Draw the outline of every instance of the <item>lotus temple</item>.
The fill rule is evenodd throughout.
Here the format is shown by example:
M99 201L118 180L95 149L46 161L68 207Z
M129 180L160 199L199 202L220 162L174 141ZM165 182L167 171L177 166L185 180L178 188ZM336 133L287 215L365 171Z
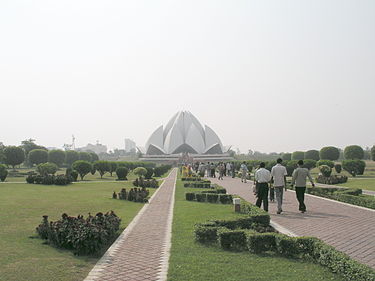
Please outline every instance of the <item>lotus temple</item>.
M140 149L144 156L139 160L148 161L177 163L184 157L192 158L196 161L225 161L233 159L228 154L229 147L224 147L220 139L213 129L206 125L203 127L196 117L188 111L180 111L173 116L165 126L162 125L153 132L149 138L144 148Z

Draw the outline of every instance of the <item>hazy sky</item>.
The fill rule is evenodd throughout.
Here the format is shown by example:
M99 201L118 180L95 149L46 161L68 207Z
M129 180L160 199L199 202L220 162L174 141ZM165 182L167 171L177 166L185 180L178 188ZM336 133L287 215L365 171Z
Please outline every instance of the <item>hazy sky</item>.
M58 147L71 141L71 135L75 134L78 147L98 141L111 147L124 147L124 137L131 137L142 147L158 125L165 124L178 110L190 110L203 124L207 124L217 132L224 145L232 145L244 151L251 149L267 152L305 150L330 145L344 147L349 144L372 146L375 142L374 122L375 88L375 0L255 1L190 1L104 1L82 0L76 1L0 0L0 140L6 144L18 144L26 138L35 138L39 144Z

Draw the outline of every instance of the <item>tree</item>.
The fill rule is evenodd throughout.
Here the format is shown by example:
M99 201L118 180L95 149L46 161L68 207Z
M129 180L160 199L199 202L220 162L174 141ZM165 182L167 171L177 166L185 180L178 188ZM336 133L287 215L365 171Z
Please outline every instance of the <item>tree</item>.
M91 157L90 153L86 152L79 152L79 160L81 160L91 162Z
M304 167L310 170L316 167L316 165L317 161L312 159L305 159L304 162Z
M94 162L99 160L99 158L97 154L93 152L88 153L90 154L91 158L91 162Z
M43 163L38 165L37 168L38 173L43 176L50 175L52 175L56 173L58 169L58 167L55 163L47 162L48 163Z
M4 163L5 159L5 156L4 151L5 147L3 143L1 141L0 144L0 163Z
M344 155L345 159L352 160L356 160L354 159L360 160L364 158L364 151L361 146L355 145L350 145L352 146L347 146L344 150Z
M113 172L115 172L117 168L117 163L115 162L109 162L110 167L109 170L111 177L112 177Z
M283 153L282 156L282 160L285 161L290 161L292 156L292 154L290 153Z
M144 177L147 173L147 172L146 168L142 167L138 167L134 169L133 173L139 177L139 178Z
M30 163L30 164L34 165L33 164L37 165L42 163L46 163L48 160L48 153L46 150L42 149L34 149L30 151L28 155L28 159Z
M375 144L371 149L371 157L374 162L375 160Z
M317 150L310 150L306 151L304 155L304 159L311 159L316 161L320 160L319 153L319 151Z
M74 170L76 170L79 174L81 178L82 181L84 177L84 176L91 172L92 166L90 162L82 160L77 160L79 161L75 161L72 166Z
M61 167L63 164L65 160L65 151L61 150L50 150L48 153L48 162L54 163L58 166Z
M4 182L8 174L8 172L5 165L1 164L0 165L0 181L3 182Z
M71 150L69 150L65 152L65 163L70 167L75 161L79 160L79 153L77 151Z
M110 163L107 161L98 161L94 162L94 164L95 169L99 172L99 173L101 177L102 178L104 174L110 170Z
M366 164L364 161L360 160L344 160L342 163L342 168L352 175L354 177L357 175L363 175L366 165Z
M129 171L128 168L124 167L118 167L116 170L116 174L118 178L118 180L127 180L127 176Z
M292 153L292 160L303 160L304 158L305 153L302 151L296 151Z
M30 138L30 139L25 140L21 142L21 146L25 152L25 155L28 156L29 152L35 149L41 149L48 150L45 147L35 144L35 140Z
M320 159L329 160L330 160L334 161L339 159L340 153L339 149L335 147L331 146L327 146L329 147L323 147L320 151L319 153Z
M12 166L14 170L16 165L19 165L24 162L25 158L25 154L24 151L21 147L13 146L9 146L4 149L5 160L5 164Z

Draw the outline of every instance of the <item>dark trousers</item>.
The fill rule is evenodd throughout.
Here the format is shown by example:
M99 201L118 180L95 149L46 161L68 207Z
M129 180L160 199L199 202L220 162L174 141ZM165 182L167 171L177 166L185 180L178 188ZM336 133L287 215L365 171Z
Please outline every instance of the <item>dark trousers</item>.
M259 187L258 191L257 196L256 206L261 207L263 201L263 206L264 210L268 212L268 192L269 190L268 183L259 183Z
M295 187L296 195L297 199L299 203L299 210L302 211L306 211L306 207L304 203L304 196L306 188L307 187L297 187L297 186Z

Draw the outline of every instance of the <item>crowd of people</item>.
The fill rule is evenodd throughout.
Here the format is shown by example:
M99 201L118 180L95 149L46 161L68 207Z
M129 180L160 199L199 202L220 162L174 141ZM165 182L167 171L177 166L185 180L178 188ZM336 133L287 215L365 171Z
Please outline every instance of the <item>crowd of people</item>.
M282 164L282 160L280 157L270 171L265 168L265 163L261 162L255 171L253 179L253 191L257 198L256 205L260 208L263 204L263 209L268 212L268 201L274 202L276 197L277 207L277 215L282 213L283 194L287 189L287 179L286 181L287 172L286 168ZM202 177L208 177L215 178L218 174L218 180L223 180L224 176L235 178L237 174L241 178L241 182L246 183L251 177L250 173L245 161L240 166L238 171L237 171L235 162L223 162L215 163L211 162L205 163L201 162L197 162L188 167ZM291 186L295 186L296 196L299 203L299 211L302 213L306 212L306 206L304 202L304 196L306 189L306 182L308 178L314 188L315 185L308 169L303 167L304 163L302 159L298 163L298 167L293 172Z

